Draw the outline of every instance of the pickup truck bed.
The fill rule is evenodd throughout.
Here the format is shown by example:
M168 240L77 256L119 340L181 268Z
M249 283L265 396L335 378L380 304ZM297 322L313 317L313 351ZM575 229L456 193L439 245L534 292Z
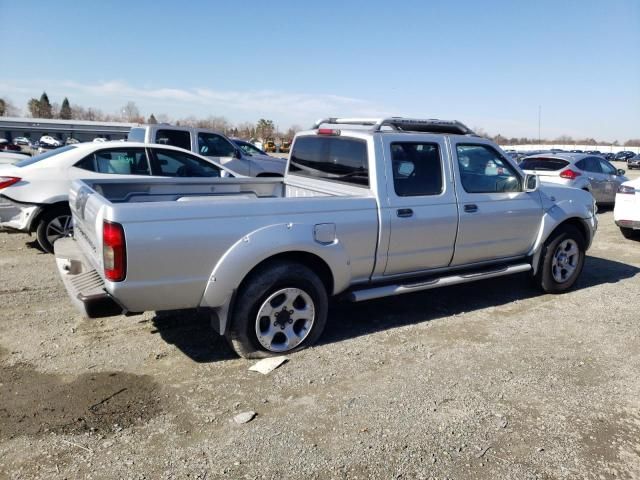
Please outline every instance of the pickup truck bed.
M334 256L337 264L349 261L353 279L363 281L371 275L378 232L377 200L365 190L310 181L303 184L271 179L237 179L170 181L163 179L142 182L122 179L118 181L86 181L75 184L70 197L70 204L75 220L75 238L83 251L88 253L83 269L104 270L101 261L102 224L105 220L123 225L128 258L125 282L109 282L108 289L125 311L167 310L208 306L205 290L213 281L212 273L222 258L233 250L238 257L234 268L238 273L256 259L242 256L243 245L261 243L265 258L298 245L306 251L309 244ZM314 239L315 225L332 224L335 230L328 242L321 243ZM227 294L231 294L235 286L230 281ZM340 244L335 244L334 237L341 238Z

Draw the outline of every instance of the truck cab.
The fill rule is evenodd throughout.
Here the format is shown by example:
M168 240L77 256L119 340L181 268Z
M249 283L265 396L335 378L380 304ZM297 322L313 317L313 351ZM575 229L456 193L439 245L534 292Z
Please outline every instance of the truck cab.
M166 124L152 124L132 127L128 135L127 141L137 141L175 146L186 149L212 159L233 171L245 176L260 177L283 177L286 166L286 161L279 158L262 155L254 155L244 150L223 134L213 130L191 127L174 126Z

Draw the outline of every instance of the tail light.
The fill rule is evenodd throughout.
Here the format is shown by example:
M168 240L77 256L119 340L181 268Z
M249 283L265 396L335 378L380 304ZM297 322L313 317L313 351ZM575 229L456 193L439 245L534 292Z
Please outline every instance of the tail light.
M573 180L577 178L577 177L581 175L579 172L574 171L570 169L565 169L567 170L562 171L559 176L562 178Z
M341 132L339 131L341 130L325 128L320 128L316 131L318 135L322 135L339 136Z
M12 185L20 181L22 179L18 177L0 176L0 189L2 189Z
M115 223L104 221L103 226L103 259L105 276L109 281L118 282L124 280L126 276L126 248L124 232L122 225Z
M617 193L622 194L635 194L635 189L633 186L627 185L620 185L617 191Z

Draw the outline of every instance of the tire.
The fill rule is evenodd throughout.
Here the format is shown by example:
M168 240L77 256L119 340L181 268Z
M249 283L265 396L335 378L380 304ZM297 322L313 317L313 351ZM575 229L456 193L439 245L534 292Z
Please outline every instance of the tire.
M250 359L264 358L272 356L293 353L314 344L321 335L326 325L328 306L328 298L326 288L318 276L305 265L288 261L274 261L264 265L250 275L240 288L225 336L233 349L239 356Z
M541 258L541 262L534 278L539 287L545 292L555 294L564 293L572 287L583 269L585 257L585 240L581 232L574 225L565 225L559 227L545 243ZM575 250L574 254L568 253Z
M631 228L623 227L619 227L622 234L625 238L630 239L634 239L639 236L640 236L640 232L638 232Z
M71 235L73 231L71 220L71 213L68 207L62 206L58 206L45 211L39 219L36 231L36 236L38 243L43 250L48 253L53 253L53 243L59 238Z

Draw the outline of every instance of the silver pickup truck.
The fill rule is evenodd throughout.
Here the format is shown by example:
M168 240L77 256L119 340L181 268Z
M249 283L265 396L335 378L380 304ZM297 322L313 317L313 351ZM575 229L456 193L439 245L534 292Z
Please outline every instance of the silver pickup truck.
M458 121L397 119L328 119L318 121L313 129L295 136L285 179L222 179L76 180L69 195L75 224L74 237L58 240L54 245L59 271L72 300L89 317L168 310L200 308L211 312L213 326L242 357L255 358L298 350L316 342L326 323L329 296L356 302L529 271L544 292L563 293L577 281L597 226L594 198L586 191L560 186L542 186L535 175L526 175L494 143L479 137Z

